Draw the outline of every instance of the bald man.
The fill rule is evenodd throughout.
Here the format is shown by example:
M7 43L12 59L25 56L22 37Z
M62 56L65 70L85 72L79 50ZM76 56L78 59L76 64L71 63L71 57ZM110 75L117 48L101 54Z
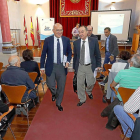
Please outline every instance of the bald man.
M93 37L97 39L98 41L98 37L92 33L93 31L93 27L90 25L87 26L87 30L88 34L87 32L88 37Z
M28 95L28 90L36 88L35 87L35 86L33 82L30 78L27 72L26 72L20 68L20 58L17 56L11 56L8 60L9 66L6 71L2 73L1 78L0 80L1 84L11 85L15 86L24 85L28 88L27 89L22 98L22 102L25 102L27 97L30 99L34 99L37 98L36 93L32 91L29 95L29 98Z
M53 28L53 31L54 35L49 37L45 39L42 53L41 57L41 61L40 63L41 69L40 69L42 73L46 73L47 81L46 81L49 88L52 94L52 101L55 101L56 99L56 106L57 106L59 111L63 111L63 106L62 108L61 104L63 97L65 85L67 72L67 69L69 65L71 58L72 52L71 50L70 39L66 37L62 36L63 32L63 28L61 24L57 23L56 23ZM64 66L63 64L63 60L67 55L67 60ZM56 82L57 84L57 89L56 86ZM47 55L47 59L46 59L46 55ZM45 63L45 59L46 61Z

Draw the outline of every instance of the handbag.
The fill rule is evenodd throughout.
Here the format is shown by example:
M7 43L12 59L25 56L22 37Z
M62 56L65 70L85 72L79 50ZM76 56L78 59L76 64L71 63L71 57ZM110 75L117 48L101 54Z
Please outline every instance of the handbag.
M73 82L73 89L76 94L77 94L77 73L74 73Z
M73 89L76 94L77 94L77 73L74 73L73 82ZM87 83L85 78L85 87L87 87Z

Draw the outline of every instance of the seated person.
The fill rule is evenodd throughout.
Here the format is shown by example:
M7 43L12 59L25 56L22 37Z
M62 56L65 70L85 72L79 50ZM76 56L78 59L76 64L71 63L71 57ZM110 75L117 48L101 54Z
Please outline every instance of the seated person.
M10 65L7 69L7 70L2 73L1 78L0 80L1 84L12 85L10 86L14 85L12 86L24 85L28 88L27 89L23 96L22 101L23 102L25 102L27 97L28 97L28 92L30 89L34 89L35 87L34 83L33 82L30 78L27 72L26 72L20 68L20 58L17 56L11 56L8 60L9 65ZM29 98L29 99L33 99L37 98L36 94L33 90L31 93L30 91Z
M37 62L31 60L33 60L33 54L32 50L27 49L25 50L24 50L22 54L23 58L25 61L21 62L20 67L21 65L21 69L22 68L27 72L37 72L38 74L36 79L34 83L37 84L39 84L40 74L40 72Z
M135 54L132 58L130 62L130 68L128 69L121 70L119 71L114 79L114 80L111 85L111 87L114 87L118 85L119 83L119 87L121 87L133 89L137 89L140 85L140 54ZM113 102L113 100L114 96L116 99L116 95L113 91L111 94L112 94L111 96ZM120 96L118 92L117 98L118 97L121 102L122 100Z
M126 135L126 138L123 140L130 140L130 138L132 134L132 132L134 128L134 121L129 117L127 113L129 113L133 114L136 118L140 116L140 112L139 110L139 115L136 113L134 113L140 109L140 86L132 95L129 99L124 105L125 106L117 105L114 107L114 112L118 119L122 127L124 134L123 133L122 138L126 132L128 128L128 125L130 129L131 127L131 130L129 129Z
M79 29L80 24L78 23L77 22L76 27L75 26L72 30L72 35L73 35L72 39L78 39L79 33L78 29Z
M98 41L98 37L92 33L93 31L93 27L90 25L88 25L87 28L88 33L88 37L93 37L97 39Z
M111 68L110 72L108 76L103 82L99 82L100 85L105 86L105 82L106 84L108 81L107 89L107 93L106 95L107 99L110 99L111 95L111 92L110 85L113 81L116 75L120 70L124 69L128 69L130 66L129 62L131 57L131 54L127 51L121 51L121 52L119 55L120 60L119 58L118 62L113 63L113 64Z

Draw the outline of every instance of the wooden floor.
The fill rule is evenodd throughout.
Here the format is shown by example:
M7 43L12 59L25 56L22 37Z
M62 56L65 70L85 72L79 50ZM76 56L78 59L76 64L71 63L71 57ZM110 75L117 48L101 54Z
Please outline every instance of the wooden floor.
M25 136L27 131L28 131L27 120L27 118L23 115L19 116L15 116L15 117L12 123L11 127L14 132L15 136L17 140L23 140ZM29 111L29 115L30 125L34 117L39 106L39 103L36 107ZM13 140L13 137L9 129L8 129L6 134L4 138L4 140ZM42 50L35 49L34 51L33 49L33 53L34 57L39 57L41 56L41 52ZM44 94L42 89L42 85L40 83L39 87L39 91L40 101L42 101ZM23 49L19 49L18 51L18 55L21 56L22 56ZM104 57L104 50L101 50L101 56ZM124 47L123 47L119 49L120 51L124 50ZM128 49L127 47L127 51L131 52L129 47ZM45 91L47 90L47 86L45 84ZM45 77L43 77L44 79L45 81Z

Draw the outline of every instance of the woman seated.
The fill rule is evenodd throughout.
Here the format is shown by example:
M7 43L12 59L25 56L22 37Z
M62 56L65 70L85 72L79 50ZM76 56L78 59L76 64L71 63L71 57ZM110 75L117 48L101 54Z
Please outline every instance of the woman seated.
M34 83L37 84L39 84L40 80L40 72L37 62L33 61L33 54L32 50L27 49L25 50L24 50L22 54L23 58L25 61L21 62L21 68L22 68L27 72L37 72L38 74L36 79Z
M107 92L106 97L105 99L103 96L103 102L106 102L106 98L108 99L110 99L111 95L111 92L110 85L114 79L116 75L120 70L125 69L129 69L130 65L129 67L129 61L131 57L131 54L127 51L121 51L120 55L119 53L119 58L121 58L117 61L119 62L113 63L113 64L108 77L102 82L98 83L101 85L106 85L104 84L108 82L107 88ZM113 100L113 97L112 98Z

